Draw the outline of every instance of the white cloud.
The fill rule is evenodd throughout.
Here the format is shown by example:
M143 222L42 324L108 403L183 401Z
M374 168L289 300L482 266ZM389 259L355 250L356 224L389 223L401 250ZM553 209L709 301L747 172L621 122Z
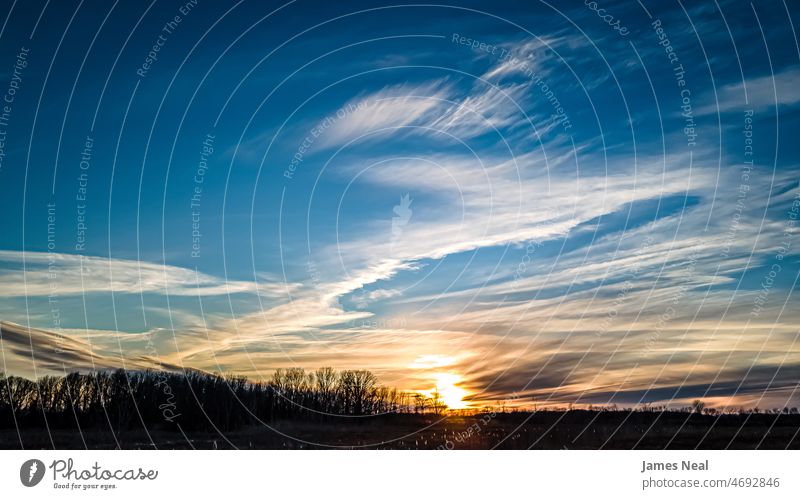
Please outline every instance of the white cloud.
M116 259L60 253L9 251L0 251L0 297L28 296L69 295L98 292L105 293L155 293L185 296L211 296L238 293L258 293L265 296L282 296L287 286L291 288L297 285L272 282L226 280L187 268L132 260Z
M342 110L355 109L340 119L336 119L320 138L319 145L330 147L346 143L382 129L391 129L423 123L431 120L442 106L451 91L444 81L439 80L419 85L405 84L387 87L363 97L356 98L341 107ZM335 112L330 118L336 118Z
M757 112L773 109L777 106L788 106L796 104L800 101L800 93L797 88L800 84L800 68L790 68L778 73L750 79L745 81L723 86L717 93L718 104L713 104L714 94L705 95L705 99L713 103L696 110L697 115L721 113L751 109Z
M497 81L509 76L518 75L527 72L533 72L541 76L548 74L549 70L546 64L557 57L554 51L564 47L573 48L585 44L584 39L579 36L571 35L554 35L535 37L516 44L507 44L503 47L507 52L496 51L496 53L487 55L488 58L496 58L497 60L487 72L482 75L483 80Z
M376 92L354 99L342 106L342 110L352 109L341 118L333 119L336 114L331 115L331 125L321 134L318 144L323 147L339 146L354 140L376 140L397 134L411 134L435 136L437 131L448 133L462 140L494 132L504 133L510 127L526 122L524 100L530 84L514 84L499 86L477 82L472 92L464 96L458 96L455 87L441 79L416 85L406 84L386 87Z

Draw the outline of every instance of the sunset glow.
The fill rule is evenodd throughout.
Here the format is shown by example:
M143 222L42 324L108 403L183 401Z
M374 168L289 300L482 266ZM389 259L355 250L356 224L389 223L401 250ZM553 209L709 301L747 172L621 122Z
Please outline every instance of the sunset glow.
M145 57L165 19L175 19L170 2L111 2L107 14L86 15L81 30L69 29L70 1L9 9L5 76L12 75L13 112L0 113L0 194L4 222L0 253L1 371L29 378L119 368L236 374L253 381L270 381L278 370L305 369L297 384L304 388L319 368L374 372L376 380L346 380L365 393L380 385L408 396L437 394L448 408L537 407L686 405L698 398L719 409L800 407L799 281L800 155L793 143L800 102L796 36L783 7L757 7L760 22L746 22L739 6L702 2L687 7L620 2L602 16L583 2L554 9L546 3L512 2L491 15L455 6L388 5L362 9L347 2L322 2L323 10L290 2L271 14L270 2L210 3L174 32L157 57ZM746 43L732 52L726 11L736 18L730 29ZM624 35L604 21L611 18L629 23ZM727 47L708 61L700 35L707 47ZM769 26L769 51L762 40L761 25ZM58 50L62 40L79 49Z
M470 406L464 399L469 395L468 391L457 385L461 382L462 377L453 373L438 373L434 375L435 385L433 389L420 392L428 397L433 398L437 392L443 403L450 409L464 409Z

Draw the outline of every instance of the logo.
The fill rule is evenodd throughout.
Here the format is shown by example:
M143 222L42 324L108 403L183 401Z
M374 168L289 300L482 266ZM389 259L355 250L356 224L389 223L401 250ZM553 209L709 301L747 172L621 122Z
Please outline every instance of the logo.
M23 463L20 469L20 479L23 485L27 487L33 487L40 483L45 474L45 466L43 462L37 459L30 459Z
M395 215L392 219L392 237L391 241L393 247L395 243L397 243L402 235L404 227L408 224L412 214L411 205L413 201L408 193L400 198L400 203L392 208Z

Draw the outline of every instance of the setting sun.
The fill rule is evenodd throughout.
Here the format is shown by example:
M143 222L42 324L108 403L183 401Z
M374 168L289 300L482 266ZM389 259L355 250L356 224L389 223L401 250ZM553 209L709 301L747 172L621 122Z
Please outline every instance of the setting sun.
M435 385L434 389L420 392L431 398L437 390L443 403L450 409L463 409L468 407L468 403L463 400L468 395L468 391L456 385L463 379L459 375L452 373L438 373L434 375Z

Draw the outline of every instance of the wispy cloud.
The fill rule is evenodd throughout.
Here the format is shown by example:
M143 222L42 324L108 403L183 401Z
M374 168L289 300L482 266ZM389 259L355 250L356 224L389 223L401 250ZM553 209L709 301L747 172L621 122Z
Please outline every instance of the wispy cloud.
M800 102L800 93L796 90L800 84L800 69L792 67L780 72L725 85L717 91L717 103L713 103L714 97L713 93L705 96L706 100L713 102L696 110L698 115L721 113L751 109L757 112L773 109L777 106L792 106Z
M354 99L342 106L342 110L354 109L335 121L321 138L319 144L324 147L338 146L356 140L374 140L397 134L406 135L411 134L433 136L440 132L457 137L462 140L490 133L502 136L509 128L524 122L528 119L525 113L528 84L511 84L500 86L489 83L478 83L471 93L460 94L454 85L442 79L429 82L415 85L406 84L386 87L376 92Z
M260 85L240 85L225 107L224 123L253 123L241 145L227 144L220 130L218 151L236 152L241 163L266 163L257 187L246 169L225 178L226 245L253 245L254 264L274 272L251 276L221 277L235 262L217 262L200 270L175 265L44 252L0 251L0 297L13 319L36 327L2 324L2 349L7 371L28 374L115 367L222 370L259 378L282 366L373 368L387 384L424 391L437 376L455 375L477 405L507 399L512 393L539 404L673 402L701 396L727 403L752 403L762 393L787 401L800 366L797 325L800 319L788 281L795 269L797 228L786 224L786 210L798 200L797 166L784 161L775 168L752 167L742 199L742 174L723 151L701 142L690 154L667 130L665 140L637 117L634 131L627 115L651 117L677 108L654 109L653 103L678 96L673 78L650 85L635 54L609 51L631 46L582 5L578 12L603 30L595 45L572 29L521 41L514 32L498 42L505 56L492 55L442 40L455 55L442 57L441 45L425 54L425 62L455 71L373 71L363 78L340 80L333 93L306 101L285 125L270 112L305 101L290 82L249 121L250 104L264 98ZM698 73L689 80L697 114L727 113L749 107L760 111L797 105L800 70L792 68L740 82L715 71L718 104ZM125 312L146 315L137 334L79 328L81 320L65 325L48 309L50 294L66 298L59 305L85 307L87 327L114 328ZM694 29L678 27L678 10L668 29L673 50L686 64L700 54ZM754 321L751 315L759 297L764 265L775 259L776 248L786 248L783 272ZM252 216L277 217L268 202L285 186L280 235L240 221ZM397 55L380 50L355 61L353 66L375 68L375 61L419 62L412 53ZM648 70L665 64L664 46L647 37L640 53ZM269 177L286 152L302 162L305 175ZM333 52L316 61L312 74L344 78L327 61L338 58ZM211 167L202 193L210 200L224 184ZM568 133L551 118L568 107L573 124ZM273 250L280 236L281 260L258 252L266 239ZM315 262L314 277L302 269L306 256ZM121 308L120 299L135 303L135 312ZM295 251L301 239L312 254Z
M529 71L533 71L543 76L547 74L552 68L551 64L552 60L557 58L555 51L562 49L579 47L587 43L582 37L569 34L554 34L530 38L517 43L508 43L503 45L503 52L495 51L495 54L485 56L489 58L496 58L490 69L482 75L482 78L491 81L498 81L509 76L516 76Z
M324 147L331 147L361 138L366 135L378 133L382 135L397 132L399 127L416 126L430 120L443 105L450 93L449 85L443 79L422 84L403 84L390 86L364 96L355 98L340 108L345 114L343 118L338 119L320 139L319 144ZM332 118L337 116L335 110ZM355 109L349 113L347 109Z
M267 296L282 296L289 285L270 281L251 281L227 280L187 268L132 260L112 259L63 253L0 251L0 297L9 297L63 295L73 295L99 292L130 293L155 293L179 296L209 296L242 293L257 293Z
M134 339L141 341L150 333L135 336L111 332L100 334L96 332L85 332L86 336L82 337L76 334L61 334L34 328L30 328L8 322L0 322L0 348L2 352L2 367L7 372L30 377L76 371L82 372L117 369L123 366L130 369L159 369L176 371L183 368L146 353L140 348L131 348L127 340Z

